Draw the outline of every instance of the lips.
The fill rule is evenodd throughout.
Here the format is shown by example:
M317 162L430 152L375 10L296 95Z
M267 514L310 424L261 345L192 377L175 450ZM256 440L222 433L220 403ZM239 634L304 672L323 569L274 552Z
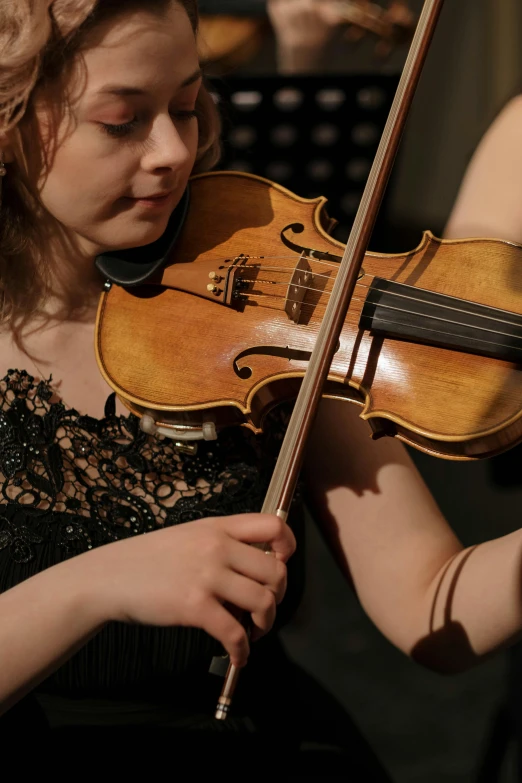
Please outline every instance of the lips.
M135 200L146 200L146 201L163 199L171 195L172 191L167 191L163 192L154 194L135 197L129 197Z

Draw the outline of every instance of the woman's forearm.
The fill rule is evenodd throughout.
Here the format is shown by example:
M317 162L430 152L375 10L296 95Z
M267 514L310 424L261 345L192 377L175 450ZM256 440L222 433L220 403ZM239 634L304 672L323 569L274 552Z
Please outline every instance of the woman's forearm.
M88 572L83 572L83 561L88 555L82 555L74 559L48 569L28 579L0 596L0 714L5 711L68 658L103 627L105 620L97 604L89 600Z

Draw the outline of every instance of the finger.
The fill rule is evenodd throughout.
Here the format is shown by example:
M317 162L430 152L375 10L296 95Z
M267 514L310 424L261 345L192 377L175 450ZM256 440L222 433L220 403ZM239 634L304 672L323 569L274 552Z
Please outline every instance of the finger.
M281 602L286 591L287 581L287 570L284 562L273 557L267 557L267 553L250 545L231 540L228 549L228 565L233 571L269 588L274 594L277 603Z
M289 558L293 555L296 549L296 540L293 532L289 526L277 517L274 517L278 526L278 530L274 532L274 536L269 539L269 542L276 557L284 562L287 562Z
M222 575L215 589L215 597L231 604L253 615L260 616L266 614L275 616L275 595L269 588L232 571L228 571Z
M223 578L216 591L216 597L221 599L251 614L253 625L265 634L272 627L276 614L276 603L274 593L269 589L239 574L228 572Z
M286 562L295 551L296 543L294 535L288 525L275 515L261 514L246 514L220 518L220 524L223 530L233 537L245 543L269 543L277 558Z
M253 613L251 616L253 626L251 632L254 636L254 639L258 639L266 634L270 631L274 624L276 616L276 606L274 601L270 606L270 610L259 613Z
M246 630L243 626L219 601L215 600L208 610L200 625L200 627L221 643L224 648L229 655L231 663L235 666L239 668L243 667L247 662L250 650L249 642Z

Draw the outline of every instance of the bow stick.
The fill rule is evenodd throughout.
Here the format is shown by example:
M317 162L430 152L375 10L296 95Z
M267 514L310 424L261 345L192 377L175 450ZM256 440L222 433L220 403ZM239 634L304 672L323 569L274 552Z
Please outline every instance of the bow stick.
M425 0L423 8L394 99L368 179L318 335L295 405L265 499L261 512L276 515L286 522L303 460L306 443L315 417L322 392L337 346L348 308L395 158L408 114L442 7L444 0ZM224 721L229 713L240 670L230 663L214 717ZM268 552L268 546L260 546Z

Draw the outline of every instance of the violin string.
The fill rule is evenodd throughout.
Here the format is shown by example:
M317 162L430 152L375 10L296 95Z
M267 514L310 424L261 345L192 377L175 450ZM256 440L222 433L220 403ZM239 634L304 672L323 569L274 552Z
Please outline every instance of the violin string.
M287 260L285 259L292 260L295 264L296 258L296 254L277 254L279 255L251 256L238 256L233 259L247 261L247 263L244 268L263 268L263 264L255 265L250 265L248 262L251 260ZM312 255L305 254L303 253L305 260L321 265L330 267L334 270L338 270L340 265L341 257L339 257L339 261L328 261L324 259L320 259ZM216 263L223 263L230 260L223 257L221 259L217 259ZM289 271L287 267L281 267L279 271ZM319 253L324 251L315 251Z
M296 258L296 254L278 254L280 255L266 256L243 256L245 257L238 256L233 259L247 261L246 267L249 266L248 261L253 260L267 260L287 259L292 260L295 264ZM320 259L304 253L304 258L315 263L331 267L335 270L339 268L340 261L328 261L324 259ZM217 259L215 263L224 263L231 260L223 257L221 259ZM287 268L282 268L287 272Z
M466 339L486 345L505 347L504 343L468 336ZM456 337L453 333L416 325L419 330L430 333L445 336ZM380 323L387 324L391 326L404 326L400 323L389 319L380 319ZM255 295L251 298L261 299L265 298L274 299L279 299L283 297L268 295ZM456 324L460 326L467 326L469 325L437 318L445 323ZM301 303L297 300L285 299L285 302L296 303L304 306L311 303ZM505 333L495 331L481 328L482 331L488 331L495 335L505 335ZM515 350L522 351L522 346L510 345L509 348ZM518 340L522 339L516 335L508 335L508 336ZM387 308L397 310L400 312L410 312L401 310L397 308Z
M281 254L270 256L244 256L244 260L249 261L249 260L282 259L291 259L295 262L296 254ZM339 262L330 262L305 254L305 259L311 261L316 264L322 264L337 269L339 268ZM265 267L261 264L257 265L251 265L247 263L246 268L264 269L285 272L292 271L285 267ZM388 296L395 296L409 299L420 302L425 301L417 297L409 296L393 291L387 291ZM504 324L514 326L518 325L508 320L486 315L481 316ZM431 303L435 306L440 306L467 314L469 313L466 309L444 305L437 303ZM314 273L312 270L313 277L323 277L335 283L336 276L325 275L320 273ZM415 286L412 286L406 283L400 283L401 286L409 288L413 291L417 290ZM329 294L328 290L313 289L306 287L310 290L320 293ZM273 284L293 285L299 288L299 285L288 283L280 283L277 281L269 281ZM365 272L360 279L364 277L371 277L373 280L376 276ZM359 287L370 288L358 282L355 284ZM457 297L453 297L449 295L444 295L451 299L459 301ZM313 303L302 303L304 304L314 306Z
M304 288L308 291L315 292L329 296L331 291L324 289L319 289L296 283L289 282L249 280L243 278L244 282L260 283L264 283L272 285L284 285L288 287L300 288ZM508 326L518 327L522 325L504 318L482 313L478 313L479 317ZM467 315L471 314L467 309L440 302L427 302L433 307L438 307ZM421 298L394 291L387 291L386 294L390 297L397 297L414 302L425 303ZM413 312L408 309L395 308L395 309L415 315L426 315ZM356 286L360 288L370 289L370 286L357 281ZM401 286L407 287L414 291L418 290L414 287L404 283L400 283ZM460 301L455 297L443 294L442 295L453 301ZM450 321L446 319L438 319L441 320L447 320L448 323L459 323ZM314 307L314 303L303 303ZM385 305L379 304L380 307L391 307ZM382 291L377 286L374 290ZM367 274L366 277L376 277ZM500 331L499 334L505 334Z
M251 282L265 283L272 285L284 285L299 288L305 288L310 291L328 295L332 292L330 290L313 288L301 284L283 281L277 281L273 280L267 281L252 278ZM425 302L421 298L394 291L386 291L388 297L399 297L413 301L420 302ZM432 302L431 305L435 307L441 307L465 314L469 314L468 310L443 303L436 302ZM479 314L484 318L515 327L520 325L506 319L484 314ZM328 275L314 274L312 271L313 277L324 277L335 283L335 279ZM266 267L267 270L284 271L288 271L286 268ZM368 289L371 287L357 281L356 286ZM414 291L419 290L405 283L400 283L400 285L409 288ZM460 301L455 297L443 294L441 294L451 300ZM375 275L370 275L366 273L361 277L370 277L375 278ZM247 278L243 278L246 283ZM383 290L377 288L374 290Z
M439 307L468 315L470 315L470 311L466 309L453 306L445 303L435 302L426 302L421 298L408 295L393 291L385 292L391 297L398 297L412 301L426 303L434 307ZM507 326L522 327L522 325L507 319L481 313L475 313L481 318L497 322ZM441 294L451 300L456 301L466 301L464 300L459 300L455 297ZM495 309L487 305L482 305L489 309L493 310ZM377 287L373 290L382 291L384 290ZM417 290L412 286L407 286L412 289ZM472 304L481 304L479 303L469 302ZM405 312L411 312L408 310L402 310ZM408 284L400 283L401 286ZM515 312L511 315L517 315ZM508 311L500 311L503 312L510 312ZM380 304L378 306L385 306Z
M326 308L326 303L320 303L322 302L315 303L296 300L289 297L285 297L281 295L275 294L253 294L243 293L243 296L254 299L261 299L266 298L282 300L286 303L297 303L303 306L312 307L316 308L317 307ZM359 301L364 303L366 299L359 297L352 297L352 300Z
M260 283L298 288L304 288L309 291L330 297L331 291L326 289L320 289L292 282L249 280L243 278L244 282ZM479 317L508 326L516 327L521 325L507 319L482 313L478 313ZM440 302L430 302L430 306L454 311L467 315L471 314L467 309ZM397 297L414 302L424 303L423 299L410 295L393 291L386 291L389 297ZM270 271L289 272L287 267L269 267L262 264L252 265L247 263L246 268ZM263 260L267 259L290 258L295 259L295 255L277 255L272 256L251 256L245 257L247 261L253 259ZM390 305L379 304L380 307L423 317L425 314L411 311L405 308L395 308ZM449 324L462 326L466 328L476 328L475 326L448 319L432 316L436 320L444 321ZM314 262L338 268L338 262L328 262L306 255L306 259ZM521 338L515 334L479 327L486 331L501 335L511 337L517 340ZM329 281L335 282L336 276L312 272L313 277L325 278ZM327 304L307 302L302 301L300 307L326 307ZM273 298L281 298L290 303L299 302L288 297L280 297L269 295ZM401 286L417 291L416 287L405 283L400 283ZM370 286L357 282L355 286L369 290ZM254 298L262 298L267 295L255 295L246 293L244 295ZM374 280L375 276L366 273L361 277L370 277ZM444 295L455 301L462 301L455 297ZM357 301L365 301L357 297L351 298Z
M522 340L522 336L485 327L474 324L469 324L432 315L426 316L426 314L387 305L379 303L377 307L401 313L422 317L427 317L433 320L437 320L449 325L454 325L466 328L475 329L493 334L499 336L507 336L518 340Z
M260 271L274 271L287 273L291 270L285 267L275 267L260 265L252 265L245 268L252 269L257 269ZM315 279L315 277L326 278L324 279L335 281L335 277L325 274L315 273L310 270L298 270L305 273L312 274Z
M322 294L331 295L332 291L330 290L315 288L302 284L283 281L252 279L242 278L242 282L251 282L254 284L263 284L273 286L283 286L286 288L293 288L306 289L306 291ZM370 286L357 283L355 285L369 290ZM243 295L248 295L246 291Z
M429 315L431 319L439 321L449 325L454 325L470 329L478 329L500 336L505 336L517 340L522 339L519 335L481 326L478 327L474 324L468 324L437 316ZM243 294L249 298L260 299L266 298L275 299L282 299L286 303L294 303L301 304L301 307L318 307L316 306L326 307L326 304L306 302L292 299L275 294ZM425 313L415 311L390 305L379 303L378 307L383 309L392 310L396 312L403 313L420 317L426 317ZM429 303L436 307L444 308L455 310L469 316L468 311L458 308L454 308L438 303ZM517 326L517 324L485 315L481 317L507 324L508 325ZM352 300L360 301L364 302L366 300L359 297L352 297ZM409 299L415 299L412 297L405 297L404 295L396 294L398 296ZM423 302L419 298L413 301ZM296 286L294 287L307 288L306 286ZM315 289L306 289L309 290L317 290Z
M467 336L466 339L483 344L495 346L506 347L504 343ZM435 329L431 329L428 327L420 326L416 326L419 330L445 336L456 337L452 332L445 332ZM382 320L380 322L394 326L401 326L401 324L390 320ZM515 350L522 351L522 346L515 346L509 345L510 350ZM521 339L516 336L510 335L517 339ZM498 333L492 332L496 334Z
M279 284L297 287L306 287L308 290L326 294L331 293L326 289L315 289L290 282L270 281L266 281L275 285ZM389 297L400 297L420 302L425 301L417 297L393 291L387 291ZM464 308L455 307L450 305L433 302L432 305L442 307L466 314L469 312ZM489 315L481 314L482 317L497 321L504 324L514 326L519 325L508 320ZM285 272L289 271L286 267L264 267L258 264L255 268L262 270L278 271ZM332 281L333 284L336 278L329 275L324 275L312 272L313 277L322 277ZM417 288L406 283L400 283L401 286L416 292ZM374 280L375 276L366 273L359 278L370 277ZM443 294L446 297L455 301L462 301L455 297ZM359 287L369 288L369 286L358 282L355 284ZM306 257L313 261L317 261L317 259ZM282 258L287 258L290 256L279 256ZM277 258L276 255L271 258Z
M259 283L273 285L283 285L287 287L291 286L301 288L305 288L310 291L321 293L332 293L326 289L318 289L286 281L266 280L262 280L258 278L250 278L242 277L242 281L246 282ZM288 268L284 267L272 267L260 265L247 266L248 269L257 269L260 271L266 271L289 272ZM311 273L313 278L324 278L329 282L335 283L336 278L331 276L314 272L310 270L299 270L305 273ZM374 278L376 276L364 273L359 279L366 277ZM356 282L357 286L369 289L370 285L366 285Z

